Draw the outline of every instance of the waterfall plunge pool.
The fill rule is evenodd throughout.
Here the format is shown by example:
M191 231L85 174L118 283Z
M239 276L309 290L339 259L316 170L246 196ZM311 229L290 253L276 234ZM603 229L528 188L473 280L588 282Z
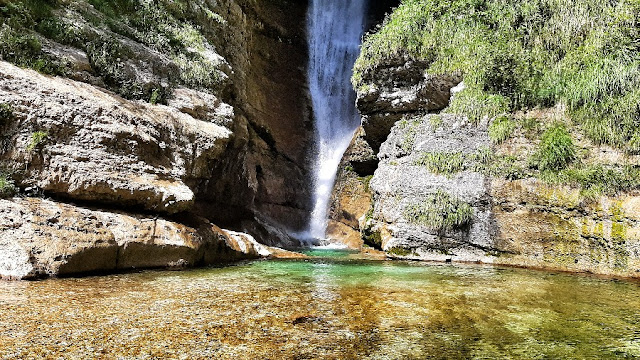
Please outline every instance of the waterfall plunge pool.
M640 283L605 279L590 276L474 265L435 264L362 260L355 253L313 249L311 259L244 262L234 266L179 272L154 271L98 277L47 280L38 282L0 282L0 358L67 358L144 359L159 358L192 359L354 359L563 358L640 358Z

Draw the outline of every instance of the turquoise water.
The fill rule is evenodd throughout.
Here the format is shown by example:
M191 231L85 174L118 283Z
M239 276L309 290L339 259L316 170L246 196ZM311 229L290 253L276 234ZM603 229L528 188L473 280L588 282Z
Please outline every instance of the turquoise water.
M640 283L587 276L472 265L437 265L420 263L361 260L355 253L316 250L309 253L318 257L307 260L256 261L228 267L178 272L156 271L75 279L60 279L37 282L0 282L0 358L95 358L150 359L154 358L291 359L410 359L503 358L536 359L576 358L581 359L640 358Z

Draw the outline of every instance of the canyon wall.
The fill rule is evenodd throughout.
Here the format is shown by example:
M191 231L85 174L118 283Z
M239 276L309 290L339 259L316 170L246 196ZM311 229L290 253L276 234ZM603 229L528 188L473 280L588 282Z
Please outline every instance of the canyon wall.
M0 276L22 278L151 267L204 265L246 257L270 256L252 236L265 244L294 248L299 243L288 234L303 229L310 212L308 162L312 129L305 73L307 55L305 33L306 1L228 1L133 2L130 9L119 3L92 3L84 1L59 1L34 10L29 2L1 3L3 20L0 70L1 182L3 222L0 231L2 254L14 254L0 260ZM247 234L218 229L215 224Z

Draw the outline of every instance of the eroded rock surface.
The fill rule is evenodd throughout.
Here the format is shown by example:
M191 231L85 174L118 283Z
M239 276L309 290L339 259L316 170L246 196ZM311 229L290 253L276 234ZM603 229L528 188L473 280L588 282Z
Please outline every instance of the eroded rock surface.
M222 263L242 259L266 257L282 253L280 249L272 249L260 244L249 235L220 229L204 219L194 219L187 225L161 218L91 209L37 198L15 198L0 201L0 277L12 279L29 279L50 276L61 276L146 268L181 268Z
M453 174L437 174L421 163L425 153L456 153L472 155L490 144L486 129L466 122L463 118L451 115L430 115L439 117L440 123L436 128L428 120L430 116L398 123L394 128L378 154L380 164L370 183L374 200L373 212L364 221L365 232L378 233L381 248L389 252L427 260L441 260L468 261L485 260L485 251L492 249L492 244L490 201L487 191L488 180L483 174L473 171L464 171ZM434 228L414 218L410 210L413 206L421 206L439 191L454 199L470 205L473 210L473 217L469 225L447 229ZM404 254L402 249L411 249L412 254Z
M425 73L428 64L407 59L400 59L380 65L375 71L364 75L367 85L357 91L357 106L362 116L362 124L366 140L375 152L379 151L380 146L387 138L393 125L405 115L417 112L429 112L443 109L448 105L451 94L451 89L461 82L461 76L449 75L434 75Z
M363 129L357 134L343 159L334 191L331 218L332 236L351 244L358 231L365 244L384 250L389 257L401 259L480 262L573 271L582 271L626 277L640 277L640 210L637 206L640 195L637 191L620 192L616 195L604 193L588 196L572 185L551 185L542 181L529 160L538 147L532 131L538 131L562 115L562 109L533 110L530 114L516 114L513 121L525 121L529 116L536 119L534 130L523 127L500 145L490 141L488 134L489 119L484 118L477 124L470 123L466 117L447 113L447 104L460 79L456 76L432 78L424 74L424 65L403 58L366 76L365 84L359 91L358 106L363 115ZM614 149L589 143L577 131L574 135L582 161L614 169L624 166L637 166L637 159ZM366 175L373 176L364 183Z
M65 79L44 76L30 70L21 69L0 61L0 102L12 104L14 118L3 127L2 145L7 151L0 155L1 160L12 165L17 174L18 185L22 187L35 187L47 192L78 200L138 207L158 212L173 213L188 210L193 205L196 191L195 184L209 175L209 166L221 157L231 137L231 130L213 123L197 120L191 116L168 107L128 101L88 85ZM232 121L233 112L223 105L218 115Z
M406 59L400 59L380 65L375 71L364 74L366 86L357 90L357 106L362 116L362 126L356 133L341 162L333 192L328 233L329 237L340 239L351 247L362 247L362 240L358 240L358 233L364 230L361 225L365 215L373 210L371 204L372 197L369 185L371 178L379 165L379 155L382 144L386 141L395 123L416 113L422 114L443 109L447 106L451 95L451 89L460 83L462 77L453 75L430 75L425 72L427 64Z
M216 181L204 183L206 195L198 205L203 211L215 213L214 220L250 232L268 244L299 245L288 233L303 231L312 210L309 153L312 144L313 128L306 76L307 46L305 34L307 1L258 2L245 0L226 0L217 2L217 12L224 15L226 25L219 28L220 34L212 40L233 69L230 75L231 103L235 110L233 145L225 155L226 160L211 169ZM215 210L225 208L222 212Z
M640 195L634 193L617 196L601 196L594 200L584 198L577 189L572 189L566 186L550 186L538 180L530 179L507 181L500 179L493 179L491 185L491 194L494 205L492 211L498 231L495 241L503 251L493 262L521 266L544 267L625 276L640 277Z
M62 216L70 227L92 228L97 223L81 218L99 212L99 218L109 223L109 231L85 238L71 231L52 240L44 231L32 233L32 245L2 239L9 266L20 277L43 274L59 275L124 268L166 266L178 257L191 266L217 257L210 238L219 232L191 224L193 217L235 230L223 236L235 254L247 252L254 256L300 256L267 246L299 247L299 242L289 234L303 229L311 209L308 157L312 128L305 75L307 43L304 35L307 1L256 2L243 0L225 0L212 2L187 1L179 13L174 11L168 21L177 34L186 29L189 34L166 47L158 46L145 24L134 23L124 8L109 12L107 6L80 1L53 7L51 15L76 41L24 28L42 44L42 55L53 64L64 65L61 77L47 76L0 62L0 103L10 105L12 116L1 124L0 171L14 181L23 196L51 196L61 208L77 202L93 210L74 210L79 226ZM164 246L137 240L128 245L119 240L129 236L145 238L148 231L140 234L148 219L161 218ZM20 221L23 240L30 221L41 221L25 212ZM16 201L0 203L0 211L15 213ZM49 251L52 243L64 247L60 260L56 251ZM167 5L155 3L141 10L149 11ZM31 211L49 211L49 205L39 210L35 199ZM180 256L167 255L164 249L173 248ZM166 30L157 33L160 42L168 36ZM123 224L140 218L140 225ZM81 256L95 259L93 266ZM224 257L227 247L217 247Z

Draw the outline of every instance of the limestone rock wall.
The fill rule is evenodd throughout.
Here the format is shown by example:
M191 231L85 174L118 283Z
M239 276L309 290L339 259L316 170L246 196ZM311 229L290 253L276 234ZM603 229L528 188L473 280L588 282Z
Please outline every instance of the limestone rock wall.
M230 76L233 85L230 103L234 105L237 114L234 124L235 140L226 157L227 161L212 168L218 181L203 184L207 195L199 205L206 211L216 212L215 219L251 231L268 241L271 233L274 243L288 240L282 239L288 230L299 231L305 227L311 207L308 157L311 146L313 127L306 78L307 49L305 24L307 1L256 2L240 0L218 2L219 13L224 15L227 23L221 30L222 34L217 40L220 52L234 69ZM273 227L287 230L277 232ZM214 210L221 208L227 209L223 212ZM292 239L288 244L296 244ZM238 219L244 220L238 225Z
M149 268L181 268L220 263L236 260L270 256L272 251L249 236L223 230L203 219L191 219L189 225L161 218L88 208L35 198L0 200L0 277L11 279L30 279L51 276L59 276Z
M307 54L305 28L307 1L280 1L260 2L240 0L147 3L142 11L171 10L167 21L151 17L148 24L130 14L108 13L83 0L72 0L52 4L48 20L60 27L52 33L38 33L36 27L12 23L11 36L21 36L20 31L42 46L38 56L61 69L56 76L45 75L0 61L0 104L12 113L0 121L0 176L14 183L21 197L0 201L0 210L8 215L0 226L0 276L22 278L135 268L201 265L234 258L293 254L265 247L255 242L292 248L300 244L288 234L303 228L311 208L307 164L312 130L305 72ZM163 29L148 28L154 21L163 24ZM235 231L217 231L213 223ZM168 39L170 49L160 44Z
M373 210L370 184L380 161L381 146L386 141L395 123L416 114L424 114L430 111L438 111L447 106L452 88L460 82L459 76L433 76L424 74L425 64L409 61L405 59L398 59L382 65L376 73L368 74L367 86L357 91L357 106L362 116L362 125L355 135L341 162L332 197L330 216L329 237L337 239L355 248L362 247L361 232L366 239L369 235L363 226L366 214L369 218ZM389 155L400 157L407 154Z
M13 111L12 119L2 126L2 148L7 150L0 154L0 161L11 166L18 184L24 188L36 188L50 194L72 199L119 206L131 206L162 213L173 213L189 210L194 204L197 190L196 185L200 180L209 176L208 165L220 160L232 135L230 130L214 123L201 121L170 107L127 101L85 84L62 78L52 78L2 62L0 66L0 102L11 104ZM233 113L221 105L217 110L231 122Z
M372 213L364 221L363 227L368 233L380 233L380 248L393 254L414 258L434 260L473 261L481 260L487 261L485 253L493 248L490 199L487 190L488 180L483 174L471 170L453 174L437 174L421 163L423 154L434 152L458 152L470 156L490 144L485 128L464 122L462 118L451 115L428 115L403 121L394 127L378 154L380 163L370 184L375 200ZM451 198L469 205L474 210L469 226L443 228L437 225L437 219L422 218L410 209L428 204L437 193L445 193ZM441 204L433 204L434 208L432 212L426 207L424 217L436 216L454 209L438 208ZM438 116L440 122L436 128L429 119ZM404 254L407 249L411 250L412 254Z
M424 73L421 65L399 58L398 63L368 76L365 87L359 90L358 104L363 116L363 128L356 136L343 160L339 179L334 190L332 220L349 231L335 231L332 236L352 244L357 231L365 244L384 250L389 257L413 260L478 262L603 274L627 277L640 277L639 194L635 191L613 195L585 195L577 186L553 185L540 179L525 163L536 147L535 139L519 133L500 145L491 142L488 133L488 118L473 125L466 117L447 113L445 108L459 86L457 77L432 77ZM610 148L602 148L584 141L576 134L582 161L587 163L602 160L604 153L607 161L636 161ZM370 205L354 204L348 199L370 199ZM364 187L356 182L372 175ZM544 127L545 114L532 114L539 118ZM437 86L429 86L429 79L436 79Z

